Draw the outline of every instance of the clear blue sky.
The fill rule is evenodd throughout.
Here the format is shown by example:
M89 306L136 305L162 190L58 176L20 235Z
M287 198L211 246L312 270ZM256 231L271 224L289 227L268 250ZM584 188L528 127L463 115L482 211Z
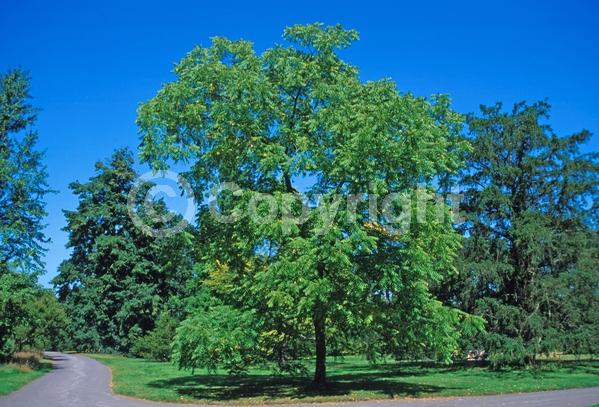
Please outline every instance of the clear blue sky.
M208 45L210 36L220 35L253 40L260 51L281 40L282 29L287 25L319 21L328 24L340 23L360 31L362 39L343 55L347 60L359 66L363 79L394 78L401 90L423 95L441 92L451 94L456 109L465 112L475 111L481 103L528 101L548 97L553 106L551 123L558 134L572 133L584 128L599 134L599 1L502 1L486 6L483 1L410 2L270 2L245 1L237 4L221 2L179 1L106 1L84 2L0 0L0 72L17 65L30 70L35 104L43 109L38 122L41 148L45 149L51 187L60 192L48 198L47 234L52 239L46 259L48 273L40 280L46 284L55 275L58 264L68 256L62 209L73 209L77 202L66 186L73 180L86 180L93 172L93 163L108 156L116 147L129 146L135 149L139 142L135 122L137 104L153 96L163 82L170 81L172 65L196 44ZM599 137L595 135L587 150L598 150Z

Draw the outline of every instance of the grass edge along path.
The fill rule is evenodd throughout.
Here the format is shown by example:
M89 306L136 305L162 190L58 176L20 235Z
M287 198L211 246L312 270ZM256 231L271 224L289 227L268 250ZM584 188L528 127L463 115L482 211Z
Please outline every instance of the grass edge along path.
M33 369L13 364L4 364L0 365L0 397L7 395L21 388L31 382L43 376L51 370L51 363L47 362L43 362L39 368Z
M494 371L484 367L400 362L372 366L363 358L354 356L336 360L331 358L328 363L330 388L319 391L310 389L311 376L273 376L269 370L264 368L253 368L244 376L232 377L221 371L212 374L202 371L191 372L178 370L173 364L119 356L93 354L88 356L108 366L112 371L112 388L115 393L136 398L158 401L221 404L246 404L353 401L375 399L472 396L566 389L599 386L599 361L571 361L545 364L541 369L516 369L505 371Z

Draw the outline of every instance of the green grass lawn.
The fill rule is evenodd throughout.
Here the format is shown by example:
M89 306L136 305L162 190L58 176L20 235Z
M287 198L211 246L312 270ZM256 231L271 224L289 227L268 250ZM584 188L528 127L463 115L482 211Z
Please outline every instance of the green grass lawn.
M310 377L272 376L268 370L255 368L247 376L231 377L222 372L210 375L206 373L191 375L189 371L181 371L171 364L107 355L88 355L110 367L113 373L113 388L116 393L134 397L161 401L200 402L265 403L358 400L377 398L430 397L446 397L462 395L478 395L599 386L599 361L562 362L558 364L547 365L537 370L515 370L499 372L482 367L443 365L404 362L386 364L373 367L364 359L357 357L347 357L343 360L330 360L327 366L330 388L321 392L310 389Z
M46 373L51 370L51 365L48 363L43 363L40 368L34 370L20 366L10 364L8 365L0 365L0 396L8 394L18 389L32 381L42 376Z

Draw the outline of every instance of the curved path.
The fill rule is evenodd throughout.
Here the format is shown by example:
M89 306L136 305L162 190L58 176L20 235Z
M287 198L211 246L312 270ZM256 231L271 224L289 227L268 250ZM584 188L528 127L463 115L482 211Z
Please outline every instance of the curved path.
M189 405L153 402L138 400L117 396L111 393L110 386L111 374L108 368L96 361L83 356L49 352L45 355L54 362L54 369L43 377L4 397L0 397L0 407L165 407L200 406L196 404ZM427 407L448 407L452 406L469 407L487 406L492 407L504 406L575 407L585 407L599 403L599 387L592 388L492 396L420 400L388 400L340 403L348 407L360 406L371 407L399 407L404 406ZM294 403L293 407L300 406Z

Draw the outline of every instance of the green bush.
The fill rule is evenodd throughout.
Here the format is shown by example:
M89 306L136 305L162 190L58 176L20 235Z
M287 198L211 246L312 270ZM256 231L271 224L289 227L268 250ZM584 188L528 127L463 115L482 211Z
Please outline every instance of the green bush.
M210 371L214 371L221 366L231 374L240 374L245 373L249 366L257 362L257 333L255 328L257 323L253 313L241 311L226 305L213 305L205 309L199 309L195 311L183 321L178 329L173 345L173 361L182 369L206 368Z
M171 357L171 345L175 335L178 322L172 318L169 312L163 312L156 322L155 328L145 335L135 340L130 353L136 356L159 361L169 361Z
M7 362L13 353L28 350L39 351L60 348L68 322L64 309L50 290L42 288L31 276L14 272L8 272L0 275L0 362Z

